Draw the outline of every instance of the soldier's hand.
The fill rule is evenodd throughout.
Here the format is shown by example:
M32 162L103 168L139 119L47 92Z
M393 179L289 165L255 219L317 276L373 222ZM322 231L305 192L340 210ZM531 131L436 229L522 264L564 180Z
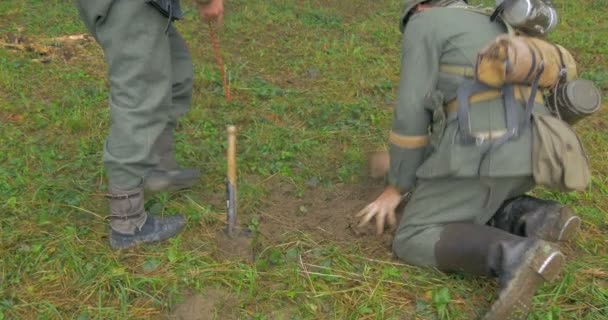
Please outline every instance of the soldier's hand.
M395 211L401 201L402 197L399 191L395 188L391 186L387 186L381 195L374 201L367 206L355 216L361 220L357 227L361 228L375 218L376 222L376 231L379 236L384 232L385 223L394 228L397 222Z
M217 22L218 26L222 25L223 21L224 8L223 4L223 0L212 0L206 1L199 2L199 12L201 19L212 22L213 21Z

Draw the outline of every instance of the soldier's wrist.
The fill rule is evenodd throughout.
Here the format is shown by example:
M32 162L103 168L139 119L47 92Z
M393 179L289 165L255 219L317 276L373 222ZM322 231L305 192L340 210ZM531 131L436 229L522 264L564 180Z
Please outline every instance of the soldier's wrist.
M409 192L409 188L401 187L397 185L390 183L388 183L387 186L389 188L391 188L398 192L399 194L404 195L408 193Z

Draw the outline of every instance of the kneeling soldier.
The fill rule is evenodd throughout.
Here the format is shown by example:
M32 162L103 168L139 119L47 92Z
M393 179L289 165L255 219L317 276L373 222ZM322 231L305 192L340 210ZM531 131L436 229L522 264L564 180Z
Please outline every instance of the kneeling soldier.
M532 297L541 284L556 277L564 262L564 256L551 242L573 238L580 225L580 220L570 209L555 202L536 199L522 194L533 188L531 132L530 125L525 126L516 138L503 141L499 148L488 150L506 134L505 102L499 90L489 90L471 96L468 120L473 143L462 143L457 112L459 108L457 90L463 82L473 79L471 70L475 63L477 54L498 36L507 32L506 26L490 21L488 16L470 9L465 2L457 0L407 0L401 26L404 35L401 78L390 138L390 153L389 185L379 197L359 213L362 226L375 218L378 232L382 233L386 224L396 225L395 211L403 196L415 187L395 234L393 250L397 257L410 264L435 267L444 270L499 277L499 296L483 319L525 319L529 313ZM530 88L522 87L515 90L514 103L525 110L528 96L520 92L531 92ZM534 98L534 112L548 113L541 94Z

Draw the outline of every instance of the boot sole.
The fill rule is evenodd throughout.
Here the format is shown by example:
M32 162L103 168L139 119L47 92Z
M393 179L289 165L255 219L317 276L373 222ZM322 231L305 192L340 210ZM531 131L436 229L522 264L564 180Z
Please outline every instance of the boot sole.
M514 274L513 278L505 289L501 293L488 312L483 318L483 320L526 320L531 309L531 301L537 290L545 281L552 281L556 279L565 260L564 256L561 252L544 242L540 241L527 251L524 257L523 263Z
M563 207L565 208L560 209L560 221L565 220L561 226L559 233L557 236L557 241L568 241L573 239L578 233L580 229L581 223L581 218L575 215L574 211L567 207Z
M573 209L566 206L562 206L548 212L548 214L555 217L551 225L547 225L543 227L534 236L540 239L552 242L567 241L574 239L580 230L581 222L581 218L576 215Z
M544 281L551 282L557 278L563 265L565 261L565 256L561 252L557 251L553 251L540 265L536 270L537 274L542 277Z
M183 226L182 225L175 233L163 238L152 240L135 240L126 244L122 244L118 242L111 240L109 241L111 249L114 250L122 250L136 247L140 246L144 244L150 244L159 243L167 240L175 236L180 233L183 228ZM112 235L110 231L109 237L113 236Z

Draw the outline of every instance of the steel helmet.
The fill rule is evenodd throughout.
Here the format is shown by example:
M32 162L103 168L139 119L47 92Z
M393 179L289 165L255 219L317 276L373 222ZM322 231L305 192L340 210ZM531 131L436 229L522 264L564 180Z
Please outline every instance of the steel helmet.
M445 6L456 3L461 2L468 3L468 0L405 0L403 4L403 9L400 21L400 28L401 32L404 32L406 24L413 13L413 9L419 4L423 3L427 3L432 4L438 6Z

